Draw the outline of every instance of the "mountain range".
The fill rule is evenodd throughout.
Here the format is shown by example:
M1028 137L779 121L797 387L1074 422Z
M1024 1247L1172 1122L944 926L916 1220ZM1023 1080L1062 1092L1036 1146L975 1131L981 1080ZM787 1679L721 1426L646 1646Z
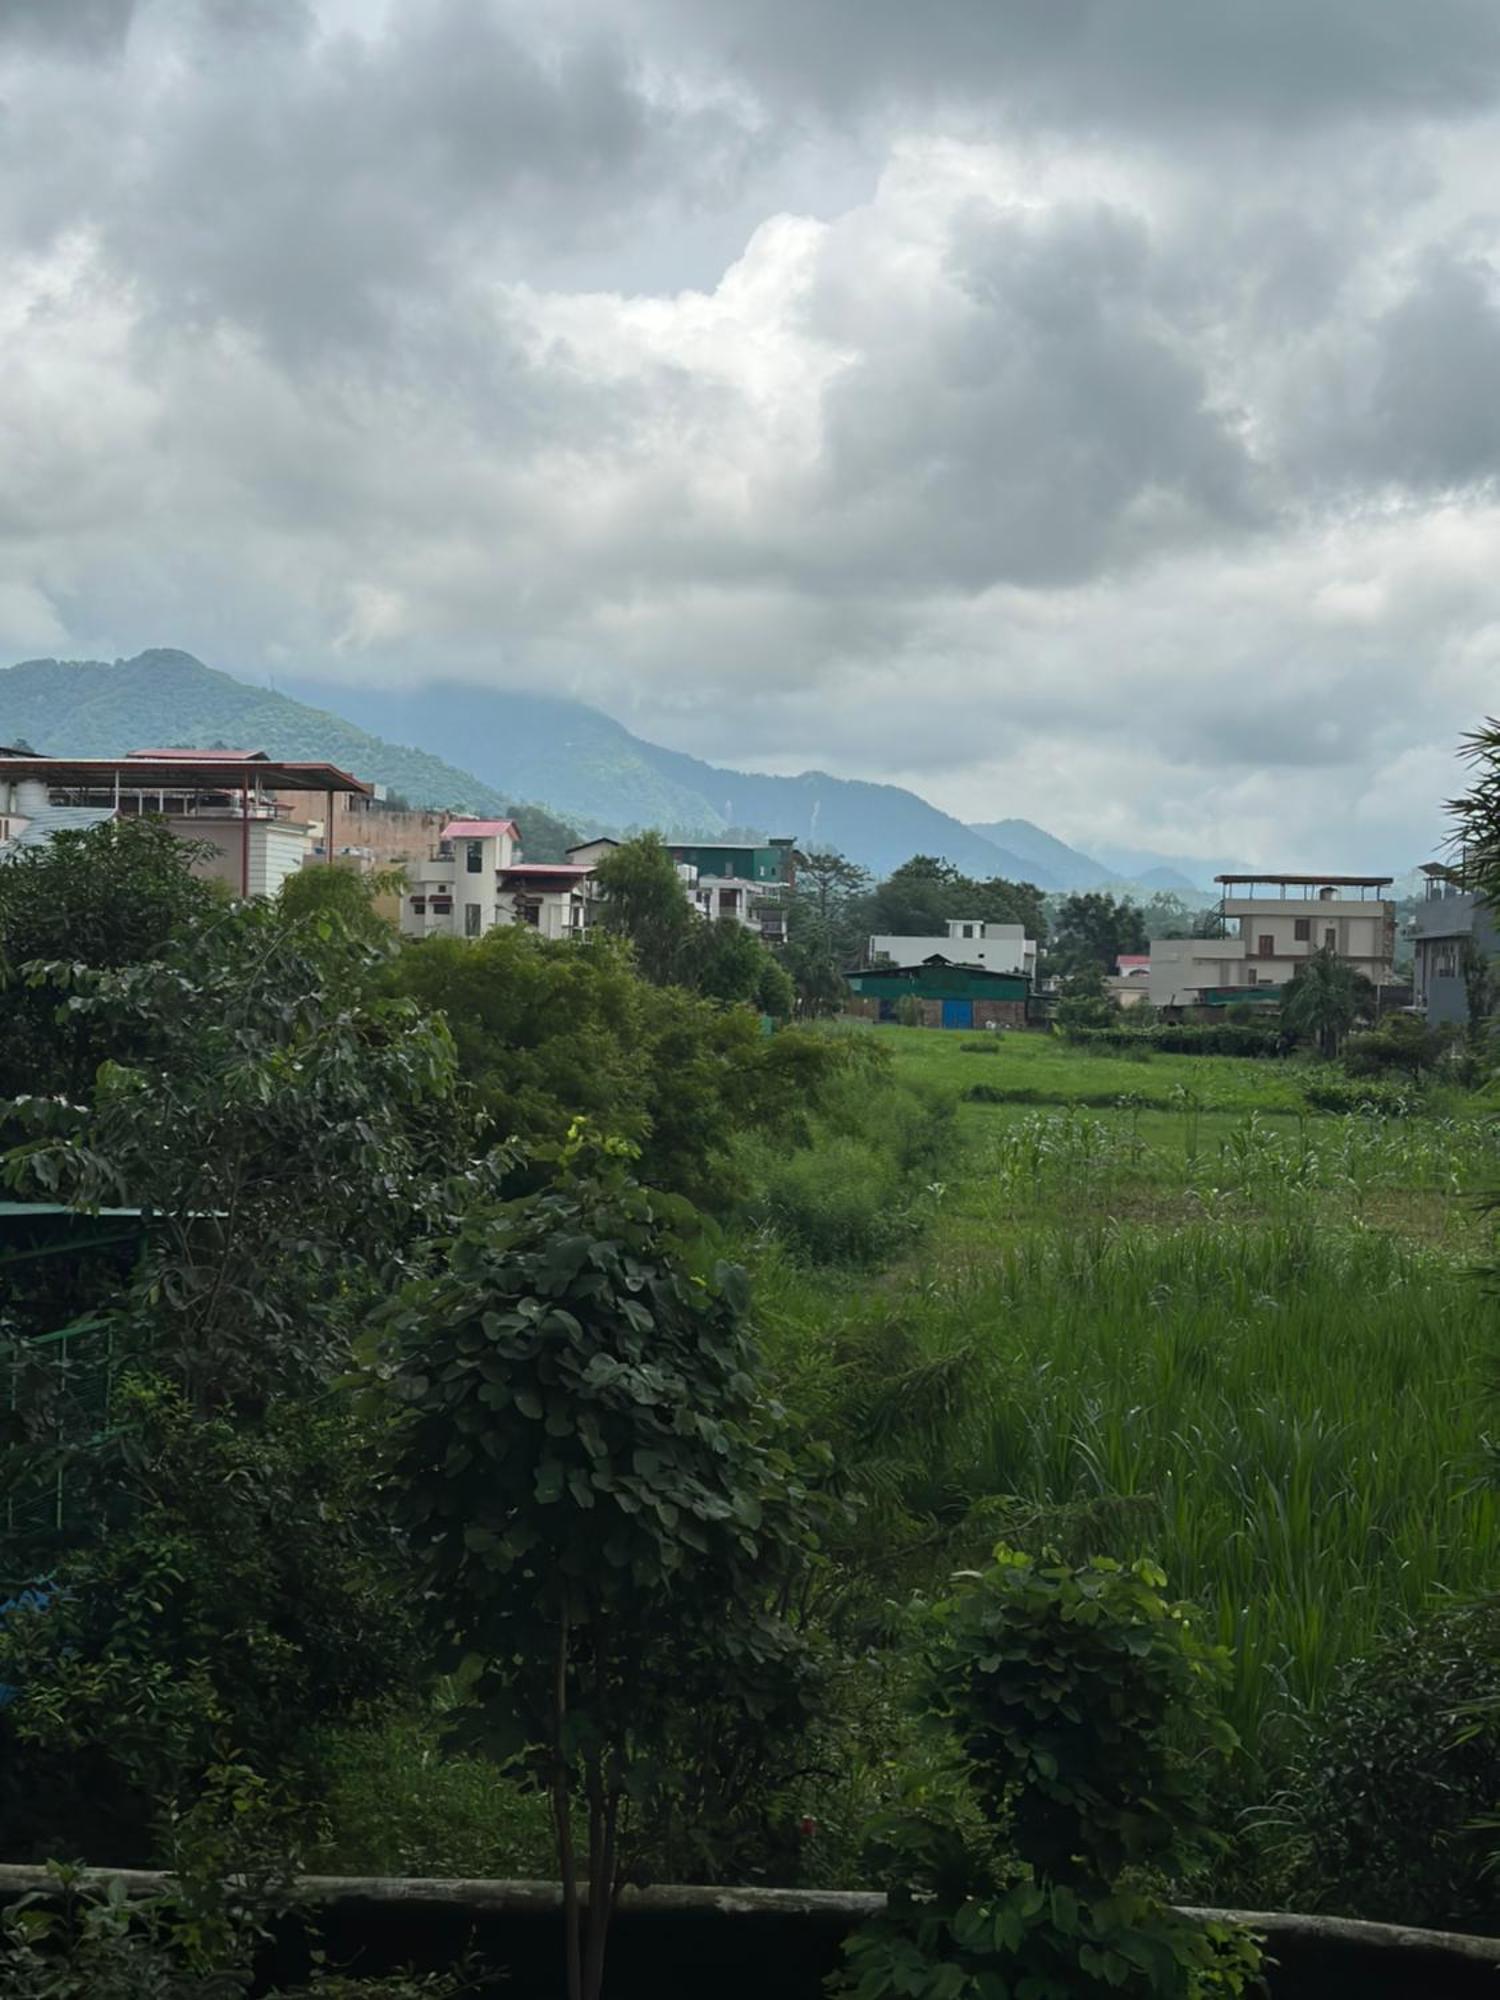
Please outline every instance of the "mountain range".
M809 772L787 778L737 771L653 744L593 707L568 699L440 682L412 692L301 680L273 688L247 683L174 649L153 649L116 662L33 659L0 671L0 741L60 754L116 756L137 748L182 745L263 749L275 756L326 759L420 805L496 814L531 800L588 832L652 826L679 837L751 828L841 850L880 877L919 852L943 857L971 876L1030 880L1045 890L1089 889L1132 879L1022 818L968 826L905 788ZM1150 865L1133 877L1136 887L1195 891L1202 882L1160 857L1139 857Z

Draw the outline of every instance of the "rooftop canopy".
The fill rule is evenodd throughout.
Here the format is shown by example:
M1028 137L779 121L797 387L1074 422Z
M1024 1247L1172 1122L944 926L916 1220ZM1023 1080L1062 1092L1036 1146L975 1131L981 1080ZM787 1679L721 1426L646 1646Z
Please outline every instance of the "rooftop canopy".
M77 758L0 755L0 780L30 780L61 788L102 791L125 790L223 790L260 786L275 792L315 792L373 796L373 786L331 764L308 761L278 761L256 753L243 758L212 752L194 755L173 752L163 757L136 755L119 758Z
M498 837L507 834L514 838L519 838L519 829L513 820L506 818L499 819L455 818L444 827L439 837L443 840Z
M1309 874L1263 869L1251 874L1220 874L1215 876L1216 883L1225 886L1271 884L1302 887L1353 887L1376 888L1389 886L1394 879L1391 875L1359 876L1321 873Z

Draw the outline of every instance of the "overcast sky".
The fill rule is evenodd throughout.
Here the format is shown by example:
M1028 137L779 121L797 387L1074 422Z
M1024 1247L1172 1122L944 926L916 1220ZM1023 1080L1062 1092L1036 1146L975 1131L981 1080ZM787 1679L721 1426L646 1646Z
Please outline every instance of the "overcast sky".
M235 673L408 682L449 675L580 695L654 738L723 762L895 780L971 820L1026 814L1064 836L1304 865L1403 867L1432 851L1459 734L1500 703L1500 5L1488 0L193 0L0 0L0 655L112 656L177 644Z

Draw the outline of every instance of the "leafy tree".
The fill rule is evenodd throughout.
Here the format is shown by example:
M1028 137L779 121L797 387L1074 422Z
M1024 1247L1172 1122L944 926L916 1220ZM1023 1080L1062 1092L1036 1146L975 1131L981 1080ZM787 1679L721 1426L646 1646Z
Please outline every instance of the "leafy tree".
M340 925L354 937L377 944L391 941L395 930L374 906L376 897L399 886L402 880L400 871L361 872L340 866L314 865L304 867L284 880L277 897L282 907L294 919L324 919Z
M562 864L567 862L569 848L580 843L582 836L575 826L544 808L533 804L507 806L507 815L515 820L520 830L522 855L526 861L537 864L550 863Z
M657 984L674 983L679 977L697 918L688 902L673 860L658 834L645 833L623 842L601 861L593 878L601 899L597 920L606 933L629 940L643 976Z
M0 1680L11 1693L0 1707L0 1820L12 1860L86 1851L118 1863L155 1861L162 1801L192 1795L228 1740L262 1772L310 1778L325 1723L405 1680L413 1662L389 1540L371 1500L368 1464L346 1406L278 1400L253 1419L194 1415L179 1389L128 1364L102 1438L63 1446L46 1435L0 1449L0 1483L24 1501L26 1472L48 1488L65 1475L66 1521L50 1538L45 1586L23 1593L0 1618Z
M765 1038L748 1009L720 1007L678 987L653 987L635 974L629 952L609 937L554 943L517 928L497 928L479 940L430 939L405 948L385 974L391 990L427 1009L441 1010L454 1038L460 1071L476 1093L488 1144L515 1138L547 1151L561 1148L572 1120L583 1115L599 1130L638 1146L642 1178L705 1203L717 1202L724 1190L725 1159L736 1130L788 1131L838 1072L845 1053L829 1040L799 1033ZM753 938L748 938L760 978L775 962Z
M1120 956L1145 952L1150 944L1141 910L1128 899L1117 900L1103 891L1068 896L1059 908L1053 944L1055 959L1066 968L1093 967L1103 974L1112 973Z
M766 947L733 916L725 916L712 923L691 917L691 929L678 956L678 982L709 999L725 1004L754 1003L770 960Z
M1187 1874L1218 1846L1207 1816L1207 1778L1235 1740L1211 1698L1226 1675L1226 1656L1199 1641L1188 1608L1164 1600L1162 1574L1143 1561L1127 1569L1102 1558L1071 1566L1049 1553L1039 1560L1001 1546L990 1568L961 1575L955 1595L918 1613L915 1670L919 1711L949 1747L962 1802L941 1815L918 1809L888 1821L879 1852L889 1897L887 1913L850 1940L847 1991L859 2000L900 1992L979 2000L998 1994L1198 1996L1247 1993L1256 1985L1259 1954L1250 1938L1229 1924L1190 1919L1172 1908L1150 1880Z
M1298 966L1282 997L1281 1016L1283 1028L1296 1039L1316 1043L1325 1058L1335 1059L1346 1036L1374 1007L1375 995L1372 983L1332 949L1322 947Z
M840 916L853 900L862 896L870 883L870 872L835 849L811 849L799 854L797 864L797 892L817 933L826 943L830 956L834 956Z
M178 841L162 820L147 818L110 821L86 832L63 832L42 848L24 849L0 871L0 1098L26 1092L79 1098L88 1094L101 1061L124 1051L109 1029L68 1004L67 972L54 976L26 972L31 966L117 968L152 957L222 906L217 891L190 872L201 849Z
M840 1012L848 990L843 974L815 939L799 939L794 937L784 952L783 962L794 987L797 1011L802 1018L812 1020L830 1017Z
M783 964L769 953L764 953L759 979L754 998L761 1012L779 1021L789 1020L795 1009L797 995L792 976Z
M1093 964L1083 961L1061 981L1054 1017L1057 1028L1064 1033L1110 1027L1115 1020L1116 1009L1106 990L1103 975Z
M476 1739L499 1761L517 1763L551 1799L563 1889L568 2000L594 2000L601 1988L608 1923L626 1863L631 1818L649 1824L657 1801L674 1790L682 1729L708 1712L743 1709L785 1727L805 1687L801 1649L774 1606L802 1556L812 1527L803 1491L759 1385L757 1359L743 1329L743 1279L723 1268L709 1284L690 1278L659 1202L597 1156L556 1188L467 1221L442 1272L405 1293L389 1318L401 1350L389 1382L397 1411L388 1473L433 1621L473 1695ZM575 1850L575 1816L585 1827L582 1855Z
M1043 893L1032 884L1012 882L1000 877L981 882L965 876L950 863L931 856L915 856L878 886L868 900L868 933L907 936L943 934L949 921L975 918L987 922L1022 924L1030 937L1044 942L1048 932Z

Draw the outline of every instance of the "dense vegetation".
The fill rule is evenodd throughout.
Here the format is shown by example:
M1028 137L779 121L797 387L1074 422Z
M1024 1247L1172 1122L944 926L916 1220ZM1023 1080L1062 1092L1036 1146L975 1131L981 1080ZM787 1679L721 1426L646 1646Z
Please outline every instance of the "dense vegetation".
M1157 1029L976 1037L808 1022L767 1033L869 886L836 857L804 883L785 971L755 941L692 919L658 844L630 843L610 866L612 915L590 942L549 945L523 930L398 946L357 877L309 871L272 904L236 904L191 879L188 855L148 821L65 837L0 874L0 1136L10 1209L1 1239L0 1855L172 1866L178 1887L160 1907L0 1929L0 1960L18 1993L142 1995L203 1972L248 1992L255 1936L290 1869L560 1875L569 1891L565 1991L604 1991L609 1905L626 1876L889 1887L891 1913L850 1954L850 1991L1219 1993L1246 1990L1255 1954L1236 1930L1184 1922L1176 1902L1319 1906L1371 1916L1495 1926L1496 1744L1495 1511L1486 1440L1491 1303L1475 1281L1499 1159L1483 1038L1341 1028L1338 1066L1246 1023L1213 1047Z

